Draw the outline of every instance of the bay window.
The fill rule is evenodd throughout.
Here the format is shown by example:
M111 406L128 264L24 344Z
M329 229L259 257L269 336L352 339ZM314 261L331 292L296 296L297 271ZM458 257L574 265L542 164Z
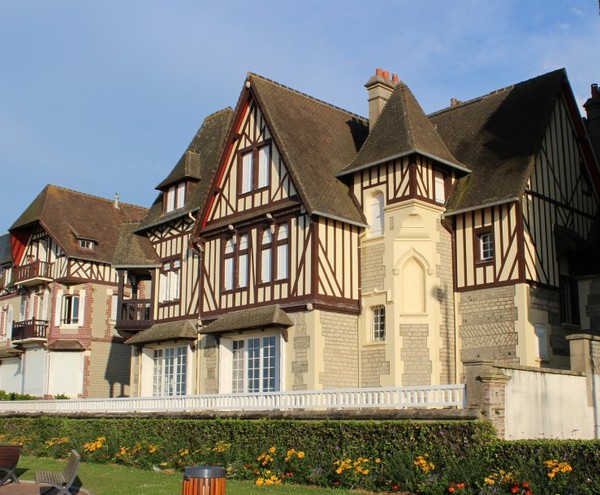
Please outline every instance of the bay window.
M153 360L153 396L178 396L185 395L186 391L187 371L187 346L178 346L159 349L154 349Z

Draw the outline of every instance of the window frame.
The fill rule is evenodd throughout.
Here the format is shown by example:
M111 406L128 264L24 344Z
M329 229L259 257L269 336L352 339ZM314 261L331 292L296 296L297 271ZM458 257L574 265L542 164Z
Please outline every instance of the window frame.
M60 324L66 326L75 326L80 324L79 320L80 304L81 302L79 294L62 294L61 309Z
M281 351L280 336L276 334L258 335L254 334L232 340L231 378L231 392L235 394L257 394L281 391ZM258 344L254 348L249 343ZM264 366L268 359L269 366ZM270 373L265 374L266 370Z
M238 181L238 196L246 196L269 189L271 182L272 154L272 142L270 138L239 150L238 149L237 161ZM267 149L266 156L267 157L266 164L261 158L261 151ZM244 160L247 156L249 161Z
M369 212L367 216L369 225L367 231L369 237L378 237L384 235L385 227L385 196L383 192L378 189L369 194L368 199L369 200L367 208ZM377 225L374 221L378 218Z
M433 199L436 204L441 205L445 205L447 198L447 184L446 176L443 171L438 169L434 169L433 174ZM442 192L441 197L438 197L438 192Z
M181 258L177 256L162 260L162 265L159 272L158 283L158 304L171 304L179 302L181 298L181 269L182 265Z
M251 248L251 239L250 232L237 233L224 239L222 250L221 282L222 292L226 293L247 290L250 282ZM242 274L240 263L240 259L245 260L245 269L242 277L239 276ZM240 246L245 243L243 238L246 238L246 245L242 250Z
M174 346L162 347L153 349L152 358L152 395L155 397L165 396L169 397L182 396L187 395L187 383L189 367L188 352L188 345ZM172 378L171 383L167 380L168 376ZM170 373L166 374L168 369L170 369ZM166 389L169 393L164 393Z
M385 305L376 305L371 307L371 341L374 343L381 343L386 341L386 316Z
M163 212L164 214L173 212L184 208L186 202L188 186L187 181L184 180L170 185L163 190Z
M474 229L474 250L476 254L476 261L479 265L488 264L492 264L494 261L496 253L495 238L493 228L493 226L487 226ZM486 251L486 244L488 252L491 248L491 254L487 256L485 255ZM485 242L487 238L491 239L489 243Z

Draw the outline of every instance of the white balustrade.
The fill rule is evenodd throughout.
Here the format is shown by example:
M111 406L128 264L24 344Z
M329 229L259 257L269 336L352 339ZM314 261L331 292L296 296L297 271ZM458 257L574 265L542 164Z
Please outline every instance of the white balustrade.
M11 401L0 401L0 413L124 413L147 412L193 412L204 411L285 410L298 409L311 410L377 408L393 408L397 409L420 408L465 408L465 384L399 387L357 388L326 390L280 392L271 392L255 394L211 394L165 397L102 398L82 399Z

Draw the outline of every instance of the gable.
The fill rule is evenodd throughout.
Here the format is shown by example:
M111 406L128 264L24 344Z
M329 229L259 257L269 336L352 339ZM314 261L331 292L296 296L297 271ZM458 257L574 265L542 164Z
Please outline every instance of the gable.
M217 193L205 216L205 223L207 227L227 221L236 215L258 213L265 209L274 209L299 202L298 194L279 150L265 119L256 102L252 98L241 110L237 125L233 131L233 140L222 169L213 186Z

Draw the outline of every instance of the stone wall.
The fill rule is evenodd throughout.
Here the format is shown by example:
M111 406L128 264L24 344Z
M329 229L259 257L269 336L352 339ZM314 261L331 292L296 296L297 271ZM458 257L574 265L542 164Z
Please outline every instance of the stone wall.
M436 274L439 279L439 286L437 290L437 294L440 310L440 320L439 332L441 345L439 353L440 367L440 383L445 384L454 383L455 379L455 351L456 347L454 327L455 323L454 306L453 275L452 236L443 226L439 220L437 224L439 236L439 240L436 244L436 251L440 258L440 264L436 266Z
M566 333L561 324L560 307L560 296L558 290L536 287L530 287L529 291L530 305L531 309L535 309L543 311L548 314L549 330L549 341L551 356L569 356L569 345L566 339Z
M377 289L383 289L385 281L384 250L384 242L379 243L363 245L361 249L361 286L363 294Z
M361 387L381 387L381 375L390 375L390 362L386 360L386 354L385 347L381 349L366 349L361 352Z
M307 390L306 377L309 367L308 354L311 343L310 336L308 335L304 312L289 313L288 315L294 324L293 336L291 344L292 352L292 360L291 364L293 379L292 390Z
M91 358L89 361L89 382L88 397L106 397L113 398L130 396L130 384L131 346L122 343L100 342L91 342Z
M429 326L426 324L400 324L400 335L403 341L401 353L401 358L404 365L404 371L402 377L402 386L423 385L427 385L431 384L432 363L428 346Z
M324 372L319 374L319 381L323 388L357 387L359 382L358 377L358 316L321 311L320 320L324 345L322 352L323 367Z
M459 312L461 318L460 331L462 342L461 361L482 360L492 360L500 362L519 364L516 351L518 341L515 324L518 317L515 302L515 286L507 286L468 291L460 293Z
M206 373L204 385L204 389L198 392L210 394L218 393L218 348L217 339L211 335L204 335L202 343L202 361L200 365L204 366Z

